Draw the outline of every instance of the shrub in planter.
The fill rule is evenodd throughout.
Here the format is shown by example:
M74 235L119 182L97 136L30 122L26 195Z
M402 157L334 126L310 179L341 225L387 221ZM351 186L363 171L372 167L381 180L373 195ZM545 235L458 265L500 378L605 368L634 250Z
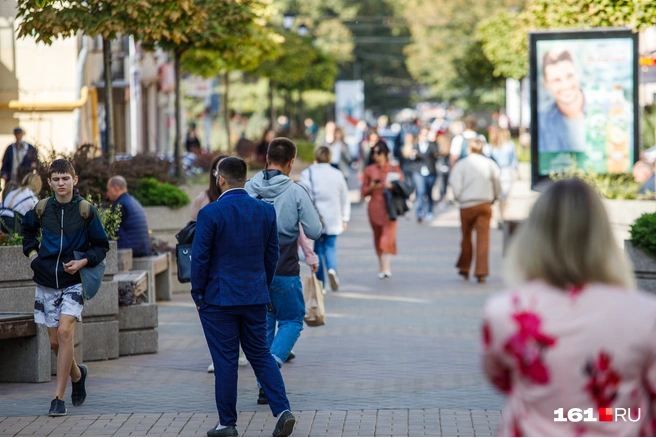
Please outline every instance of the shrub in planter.
M181 208L189 204L190 200L187 194L178 188L168 183L161 183L156 179L151 177L149 178L143 178L138 181L135 188L131 192L136 199L144 206L167 206L173 209Z
M315 145L312 143L305 140L294 140L297 147L297 159L310 163L314 162L314 153Z
M630 229L631 242L633 246L641 249L650 255L656 258L656 213L645 213L637 219Z
M157 156L148 154L139 154L128 159L118 160L110 164L95 146L90 144L80 145L74 154L62 154L52 151L48 152L39 167L38 171L42 179L43 187L40 197L50 196L50 189L47 183L49 164L57 158L64 158L72 161L79 179L77 187L83 197L90 195L95 199L99 195L104 198L106 191L106 185L109 178L115 175L121 175L126 179L130 192L135 187L139 180L145 177L152 177L159 181L177 184L178 182L174 175L172 162Z

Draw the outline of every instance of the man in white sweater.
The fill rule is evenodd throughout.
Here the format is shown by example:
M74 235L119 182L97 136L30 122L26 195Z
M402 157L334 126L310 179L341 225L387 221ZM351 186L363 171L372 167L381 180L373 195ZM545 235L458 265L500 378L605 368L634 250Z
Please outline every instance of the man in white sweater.
M456 266L463 278L468 279L473 256L472 239L472 231L476 230L476 264L474 274L477 278L479 283L484 283L489 273L488 257L489 253L489 232L492 213L492 206L501 191L500 180L500 170L494 161L482 155L485 143L476 137L468 141L469 152L468 156L458 161L452 169L449 179L456 200L460 205L462 234L461 253Z
M327 269L332 291L337 291L339 287L337 269L336 238L345 230L350 219L350 204L348 196L348 189L343 174L330 165L332 154L331 148L327 146L321 146L315 149L315 157L316 163L302 171L299 183L307 189L320 215L323 224L322 235L315 243L314 250L319 258L319 265L316 277L326 286L324 270Z

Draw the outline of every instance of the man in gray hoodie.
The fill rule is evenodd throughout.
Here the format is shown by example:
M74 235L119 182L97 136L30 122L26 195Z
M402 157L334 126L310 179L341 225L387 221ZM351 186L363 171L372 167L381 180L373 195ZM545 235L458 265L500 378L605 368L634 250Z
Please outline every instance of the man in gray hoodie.
M286 361L302 330L305 313L305 306L300 275L300 269L298 252L299 222L308 238L315 240L321 236L322 227L319 215L308 193L304 187L293 182L289 177L296 155L297 149L295 144L287 138L276 138L268 145L266 170L259 173L246 183L245 188L249 194L273 205L276 212L280 251L280 256L274 278L269 290L274 311L268 313L268 340L272 354L280 366ZM259 404L266 404L266 399L260 389ZM279 328L276 334L276 321Z

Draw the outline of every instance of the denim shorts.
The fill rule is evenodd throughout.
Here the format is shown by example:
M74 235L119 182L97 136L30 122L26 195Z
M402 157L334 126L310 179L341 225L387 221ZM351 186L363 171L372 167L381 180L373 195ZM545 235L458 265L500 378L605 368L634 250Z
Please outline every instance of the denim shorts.
M58 327L61 314L72 316L76 318L78 322L82 321L81 313L82 313L84 301L82 284L81 283L62 289L49 288L41 285L36 285L34 312L34 319L37 324L42 324L49 328L53 328Z

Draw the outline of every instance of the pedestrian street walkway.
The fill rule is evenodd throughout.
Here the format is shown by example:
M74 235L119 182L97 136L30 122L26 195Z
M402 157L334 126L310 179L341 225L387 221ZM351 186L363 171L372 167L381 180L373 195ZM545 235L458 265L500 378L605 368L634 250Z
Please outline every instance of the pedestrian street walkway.
M393 259L393 278L386 280L377 279L377 264L364 205L354 204L353 218L346 233L338 239L339 270L342 289L326 295L327 326L305 328L294 350L296 358L282 368L288 395L298 422L293 436L492 436L499 422L502 397L487 384L481 372L479 358L481 309L486 297L502 288L500 276L501 232L492 229L491 256L492 275L486 285L458 278L454 266L459 249L460 233L452 221L458 210L439 215L432 225L401 219L398 228L398 256ZM48 418L46 414L56 381L42 384L0 384L0 436L178 436L203 436L218 420L214 401L213 376L206 372L210 359L193 301L185 294L159 306L160 353L89 363L88 398L81 408L70 404L70 385L67 391L68 417ZM245 436L270 436L275 424L268 407L257 405L257 385L249 366L240 368L237 430Z

